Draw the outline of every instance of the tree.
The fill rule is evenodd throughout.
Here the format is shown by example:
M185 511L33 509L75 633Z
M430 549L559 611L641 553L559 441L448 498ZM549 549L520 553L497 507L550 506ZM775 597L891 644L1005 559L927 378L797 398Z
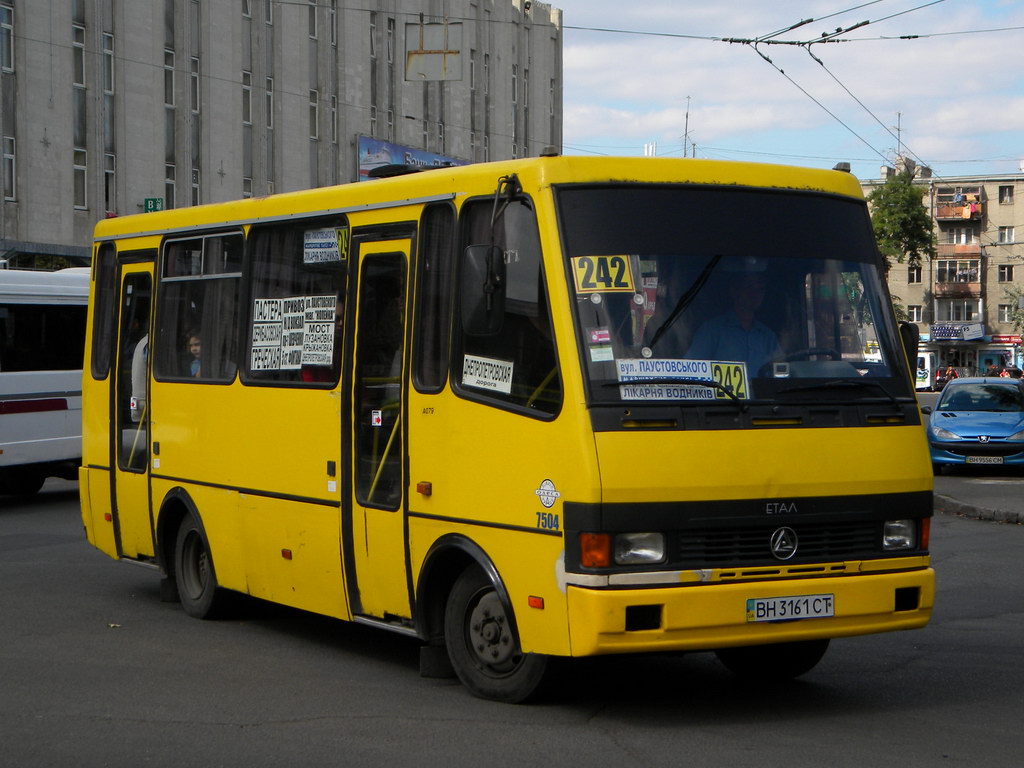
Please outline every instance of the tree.
M880 250L885 258L887 272L894 261L901 263L906 261L912 266L920 266L922 256L934 257L936 241L931 219L922 200L925 190L914 186L912 172L901 171L889 177L884 185L873 190L867 198L870 205L873 230Z

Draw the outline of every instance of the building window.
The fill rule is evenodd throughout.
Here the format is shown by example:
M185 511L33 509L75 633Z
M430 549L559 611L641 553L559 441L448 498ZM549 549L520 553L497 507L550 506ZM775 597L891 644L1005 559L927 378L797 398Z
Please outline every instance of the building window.
M242 121L244 125L252 125L252 73L244 70L242 73Z
M174 106L175 102L174 88L175 80L175 52L171 49L164 49L164 100L165 106Z
M247 177L243 177L242 190L242 198L250 198L254 195L252 189L253 185L252 178Z
M483 75L484 81L483 83L485 95L489 94L490 74L490 55L485 52L483 59Z
M998 198L1000 204L1012 204L1014 201L1014 185L1001 185L998 190Z
M979 260L941 260L937 261L936 283L974 283L979 282Z
M309 135L311 139L319 139L318 124L319 98L318 91L311 89L309 92Z
M1013 265L1005 264L1001 265L998 265L998 282L1013 282L1013 274L1014 270Z
M251 18L252 14L251 5L251 0L242 0L242 16L246 18Z
M489 143L489 136L485 135L483 139L483 161L486 162L490 160Z
M336 144L338 141L338 99L336 95L331 95L330 117L331 141Z
M443 122L437 122L438 152L443 154L445 151L445 126Z
M970 244L977 244L978 240L978 236L975 227L957 227L947 230L947 244L959 244L963 245Z
M190 107L193 114L198 114L200 110L200 63L198 57L191 57L190 64Z
M274 125L274 81L272 77L267 77L265 83L265 90L266 129L272 129Z
M370 136L376 136L377 130L377 109L374 105L369 108L370 112Z
M114 48L113 35L108 33L104 33L102 42L103 48L103 86L105 94L113 94L115 89L114 84Z
M386 115L387 124L386 127L386 138L389 142L394 140L394 110L388 109Z
M333 46L337 44L336 20L337 16L337 0L330 0L330 4L328 12L330 44Z
M391 65L394 61L395 35L395 20L392 18L387 18L387 62Z
M175 207L176 179L176 169L174 164L165 164L165 209L172 209Z
M3 199L10 201L16 200L17 193L16 182L16 145L15 138L11 136L3 136L2 141L2 169L0 169L0 175L2 179Z
M922 283L922 270L920 266L908 266L908 275L907 280L909 284Z
M276 0L265 0L265 22L268 26L273 24L273 2Z
M370 15L369 40L369 54L371 59L376 58L377 54L376 40L377 26L377 12L371 12Z
M512 72L511 91L513 104L518 103L518 65L514 64L512 66Z
M1012 226L1000 226L998 229L998 243L1011 243L1015 242L1014 227Z
M975 299L946 299L937 301L938 322L967 322L974 321L978 318L979 300Z
M73 31L72 51L73 61L73 85L81 87L85 87L85 31L84 27L77 25L73 25L72 31Z
M10 5L4 2L0 7L0 71L9 72L14 71L14 8Z
M201 176L199 168L193 168L191 174L191 206L197 206L201 203L200 190L200 184Z
M108 153L104 155L104 187L105 209L108 212L117 212L116 199L116 155Z
M923 307L920 305L908 305L907 309L908 317L911 322L919 323L923 322Z
M1013 321L1012 314L1012 305L1000 304L998 307L998 321L1001 323L1009 323Z
M73 152L73 200L75 209L86 209L87 205L87 197L86 193L87 189L86 181L87 167L87 152L83 149L75 149Z
M317 0L309 0L308 15L308 34L311 39L317 39L318 35L317 22Z

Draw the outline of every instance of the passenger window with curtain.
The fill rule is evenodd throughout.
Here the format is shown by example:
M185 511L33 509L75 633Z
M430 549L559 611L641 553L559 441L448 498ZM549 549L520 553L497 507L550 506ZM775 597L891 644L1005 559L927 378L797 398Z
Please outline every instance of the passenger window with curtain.
M463 247L471 245L494 245L504 261L504 296L500 326L496 331L482 333L460 318L452 374L462 395L473 398L480 397L540 416L549 416L558 413L562 402L562 384L559 374L538 230L534 211L526 200L515 200L499 206L497 219L491 224L495 207L492 199L469 202L462 210Z
M154 373L159 380L192 380L207 383L228 383L234 379L238 366L238 309L244 242L241 232L167 241L164 247L156 324L156 342L154 354Z
M246 316L245 383L250 384L280 384L317 387L333 386L338 381L342 348L348 262L349 232L346 218L336 216L255 228L249 233L252 289Z
M444 386L448 373L449 341L454 247L455 219L454 209L449 204L437 204L425 208L420 231L419 250L416 274L417 278L413 357L413 380L417 389L422 392L432 393L440 391Z

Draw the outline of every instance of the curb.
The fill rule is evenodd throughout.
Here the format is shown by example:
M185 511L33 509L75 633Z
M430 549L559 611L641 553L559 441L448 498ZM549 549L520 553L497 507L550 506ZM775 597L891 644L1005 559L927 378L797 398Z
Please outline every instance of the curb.
M961 516L976 519L1019 524L1024 524L1024 512L991 509L964 503L950 497L934 493L934 511L937 513Z

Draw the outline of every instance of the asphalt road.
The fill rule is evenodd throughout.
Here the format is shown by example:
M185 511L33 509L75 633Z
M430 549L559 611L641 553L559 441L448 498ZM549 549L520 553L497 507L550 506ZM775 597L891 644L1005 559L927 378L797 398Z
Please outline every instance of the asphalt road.
M836 641L821 665L798 682L761 688L737 682L710 654L593 659L567 666L551 699L538 705L512 706L475 700L453 681L419 678L416 643L402 637L250 601L231 621L203 622L188 618L176 604L160 603L155 572L111 560L89 547L82 536L73 484L51 481L38 498L23 505L0 501L0 763L6 766L588 766L695 766L766 767L879 766L1019 766L1024 752L1024 668L1021 652L1024 630L1024 527L941 515L934 519L932 541L940 594L932 624L925 630Z

